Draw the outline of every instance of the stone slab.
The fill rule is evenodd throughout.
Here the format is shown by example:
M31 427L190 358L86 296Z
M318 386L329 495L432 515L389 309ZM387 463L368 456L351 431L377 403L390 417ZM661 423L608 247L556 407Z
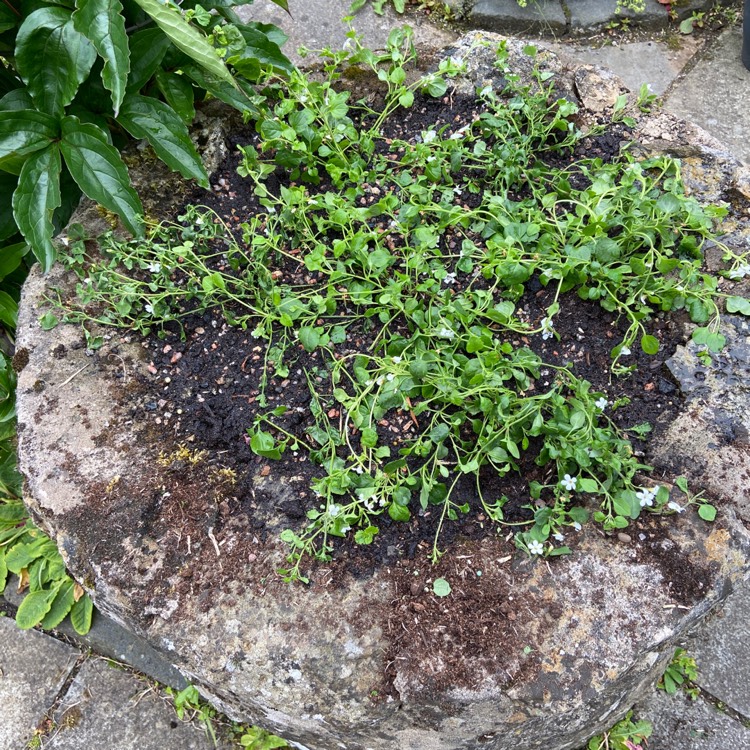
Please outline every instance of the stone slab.
M147 682L130 673L110 666L103 659L90 659L82 667L70 686L54 716L55 730L44 742L45 750L80 750L84 748L106 748L110 750L213 750L215 746L203 729L195 723L179 721L171 705L150 688Z
M26 746L45 714L50 708L80 656L79 651L37 631L21 631L12 619L0 616L0 700L1 712L0 727L0 750L20 750Z
M590 45L556 43L548 45L556 52L612 71L619 77L631 91L638 92L644 83L648 85L652 93L659 95L664 94L700 47L702 42L693 37L685 37L677 50L670 49L665 43L657 41L636 42L594 47Z
M258 0L254 4L236 7L236 11L242 19L276 24L290 37L282 50L296 64L310 64L311 58L302 56L297 52L300 47L316 50L326 47L336 50L342 49L347 42L350 25L342 20L349 15L348 9L350 4L349 0L314 0L302 3L290 2L290 16L270 0ZM415 42L419 48L442 49L457 38L456 34L440 28L422 13L411 15L399 15L388 5L381 16L376 14L369 3L352 18L351 25L361 36L365 45L374 49L383 49L392 29L407 23L413 28Z
M669 696L664 691L654 689L651 694L634 707L634 718L649 720L653 725L654 729L647 746L651 750L750 750L750 729L699 697L695 702L681 693Z
M665 102L665 109L700 126L726 145L729 150L746 163L750 163L750 106L750 72L741 63L742 31L738 28L732 28L722 33L719 39L707 49L704 56L681 81L675 84Z
M577 33L593 31L618 18L628 18L639 27L649 29L657 29L667 27L673 22L670 15L671 10L675 12L679 18L689 15L694 11L709 7L712 3L707 0L692 0L676 3L670 7L655 0L645 0L645 6L643 11L637 13L626 9L616 12L616 2L607 0L573 0L567 4L570 14L570 24L573 31Z
M477 0L469 12L467 20L472 27L505 33L517 32L522 33L532 32L559 35L567 30L567 20L561 3L557 0L541 0L537 2L530 2L522 9L515 0Z
M712 618L689 646L689 650L696 660L699 674L698 684L716 698L750 720L750 582L746 582L729 599L725 607Z

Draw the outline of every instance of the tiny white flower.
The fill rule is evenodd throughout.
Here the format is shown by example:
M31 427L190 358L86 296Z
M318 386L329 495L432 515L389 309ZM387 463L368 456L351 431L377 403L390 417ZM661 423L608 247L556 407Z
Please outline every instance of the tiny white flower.
M198 216L195 221L196 225L200 226L204 224L204 220L202 216Z
M543 340L546 340L550 338L554 335L554 329L553 324L551 318L546 317L541 320L541 331Z
M454 132L450 137L451 140L459 140L464 138L466 134L464 129L463 128Z
M556 532L553 536L554 539L559 542L563 542L564 540L564 535L560 532Z
M601 397L595 401L595 405L598 409L602 410L606 409L606 408L609 404L608 400L604 397Z
M355 472L360 475L363 473L363 468L360 466L356 466L354 469Z
M631 354L631 352L630 348L625 345L623 345L620 350L620 355L623 356L627 356Z
M66 248L69 247L69 238L66 236L62 236L58 239L60 239L60 241Z
M582 527L580 523L578 522L574 522L572 525L575 530L577 531L581 531L582 529Z
M393 381L395 377L394 374L390 373L388 373L386 377L386 380L390 382L391 381Z
M680 505L675 501L669 501L667 505L668 508L675 511L679 513L685 512L686 509Z
M426 144L433 142L437 137L437 132L434 130L429 130L431 131L424 132L422 138L423 142Z
M456 281L456 274L454 273L449 273L444 277L443 282L447 285L451 285L455 283Z
M457 186L453 188L453 191L455 195L460 196L462 195L462 189L458 186Z
M735 269L731 270L729 274L729 278L733 280L740 280L746 276L750 275L750 264L742 264Z
M378 386L379 385L383 385L384 381L385 383L385 378L381 376L382 377L377 378L376 382Z
M576 490L577 478L566 473L561 481L562 486L567 490L572 491Z
M345 533L351 530L351 526L347 525L343 526L342 526L340 530L343 533Z
M639 501L641 507L652 506L656 491L643 488L640 491L636 492L636 497Z
M451 329L443 325L436 333L439 338L443 338L451 340L455 337L455 332Z
M145 304L144 308L147 313L153 314L154 310L153 305L149 304Z
M152 273L158 273L161 269L161 264L157 262L153 262L148 266L148 270Z
M541 542L534 540L528 543L528 550L530 554L535 555L542 555L544 550Z
M392 359L393 362L397 364L401 362L402 360L403 359L399 356L393 356Z
M333 503L329 506L327 511L329 516L332 518L339 516L343 509L341 505Z

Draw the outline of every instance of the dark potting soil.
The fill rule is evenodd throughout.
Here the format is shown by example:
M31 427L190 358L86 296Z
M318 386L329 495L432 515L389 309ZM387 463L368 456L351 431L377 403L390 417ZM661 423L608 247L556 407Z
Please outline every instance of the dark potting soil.
M309 482L323 472L301 452L297 456L288 451L276 462L252 453L246 435L256 415L280 405L290 408L282 425L304 440L306 429L313 424L306 373L312 373L330 419L340 418L320 351L308 352L298 345L287 352L289 376L277 378L268 367L267 406L258 404L264 370L264 347L246 331L230 327L217 311L184 319L184 340L176 334L146 340L152 377L144 377L139 419L144 419L164 441L164 446L185 444L193 451L207 451L207 463L233 471L237 477L216 517L214 534L233 516L242 514L261 541L273 539L285 528L300 530L306 521L305 513L318 505ZM677 345L684 342L684 321L680 315L658 316L647 323L648 332L660 339L661 349L654 357L635 349L623 363L638 365L634 373L618 379L610 375L611 349L620 342L627 327L625 319L571 293L561 297L561 309L554 322L560 340L517 336L508 339L516 346L527 346L549 365L568 365L576 376L587 380L611 402L626 398L628 403L609 414L613 422L624 430L643 423L665 427L681 408L683 400L664 363ZM312 566L312 577L330 581L347 574L366 575L378 566L402 561L427 562L440 518L440 506L413 515L408 523L393 522L386 514L376 519L380 532L371 545L357 545L349 538L336 540L333 564ZM191 202L212 208L230 228L240 227L259 207L250 182L237 175L240 153L235 149L213 178L214 190L196 192ZM457 130L477 112L474 100L448 98L423 101L393 120L388 136L406 140L426 129L444 124ZM549 481L547 470L534 464L534 442L520 461L521 471L500 478L485 470L480 475L483 491L494 497L505 495L510 499L504 510L508 522L526 521L532 517L528 488L529 481ZM444 524L438 544L442 551L457 541L467 544L498 532L483 514L472 479L456 486L456 496L471 506L470 512ZM573 154L554 158L569 163L583 157L615 158L627 134L620 124L580 143ZM395 447L419 433L419 421L407 411L390 412L380 424L379 439ZM527 320L540 321L552 301L553 291L532 278L516 308ZM377 331L362 322L349 327L347 348L369 352ZM293 285L318 283L317 275L286 264L279 265L282 281ZM279 495L272 482L258 485L253 476L287 479L294 491ZM186 535L190 535L190 523L201 525L202 519L183 515ZM512 555L512 532L497 540ZM235 145L253 142L253 132L239 133ZM635 452L648 454L647 444L633 436ZM404 575L404 587L413 588L413 564ZM366 184L362 189L365 203L378 200ZM540 388L552 373L542 368ZM448 554L434 571L435 576L447 564Z

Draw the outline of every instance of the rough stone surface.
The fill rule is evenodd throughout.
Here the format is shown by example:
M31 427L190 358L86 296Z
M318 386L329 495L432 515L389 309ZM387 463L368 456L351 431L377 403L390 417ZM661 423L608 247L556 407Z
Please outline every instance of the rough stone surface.
M750 746L750 729L730 717L701 697L694 701L680 693L671 696L660 690L652 690L633 710L638 718L650 721L653 726L653 735L649 738L647 747L651 750L662 750L666 748L679 748L683 750L748 750Z
M46 750L80 750L84 748L105 748L113 750L214 750L214 744L202 729L194 724L179 721L172 706L135 675L111 666L103 659L90 659L82 666L54 714L55 730L43 743ZM144 726L148 726L148 732L143 731Z
M468 20L472 26L505 33L513 32L528 33L533 31L557 35L564 33L567 27L567 20L561 4L558 0L541 0L537 2L529 2L526 7L521 8L515 0L476 0L468 13Z
M0 722L0 750L21 750L32 737L36 728L52 705L80 656L80 652L37 631L20 631L12 620L0 616L0 703L2 707L2 718Z
M286 586L271 574L284 554L276 541L259 543L245 518L224 527L219 542L227 555L233 548L251 551L247 564L216 583L223 562L210 541L214 521L205 517L205 536L184 540L177 520L160 515L162 491L168 484L188 502L200 503L214 490L205 475L177 484L156 458L165 445L149 443L147 431L131 422L132 372L145 369L141 346L112 339L98 353L87 357L79 330L66 325L44 333L37 324L46 284L66 287L59 269L48 279L32 273L23 291L17 345L29 352L29 363L18 377L19 449L33 511L57 539L72 571L94 595L99 608L127 627L144 636L231 715L266 726L314 750L407 748L417 750L569 750L618 719L664 668L677 641L735 587L746 571L750 547L741 498L726 485L709 488L722 511L716 524L706 525L693 510L673 518L644 517L632 525L629 544L605 539L589 526L576 538L575 553L548 566L542 561L502 557L496 540L457 544L443 560L472 558L486 586L512 586L515 641L529 647L500 650L490 658L467 643L459 656L447 656L439 643L430 663L415 663L409 633L392 620L393 603L405 594L396 589L394 569L384 566L365 579L346 579L342 588L327 586L323 575L307 588ZM707 183L718 194L735 189L738 165L709 138L673 117L642 118L636 132L646 150L665 144L688 155L688 189ZM581 112L581 123L606 113L623 84L588 67L572 69L542 49L536 61L559 74L558 90L597 108ZM492 65L494 37L468 55L482 38L472 34L453 51L468 58L467 89L500 81ZM449 603L475 618L497 619L481 597L462 600L458 584ZM475 679L469 684L435 689L442 675L457 664ZM523 42L508 42L510 66L527 77L533 62L522 53ZM662 438L663 454L652 461L659 471L688 472ZM381 685L390 664L394 691L389 699L373 702L373 689ZM683 425L696 443L712 416ZM736 429L723 442L742 451L743 432ZM724 390L732 369L717 367L716 387ZM746 217L734 217L736 235L747 234ZM68 355L60 361L51 352L63 342ZM750 405L747 392L737 388L738 405ZM279 495L291 489L275 484Z
M748 138L746 124L747 103L750 99L750 72L742 64L740 55L742 46L742 29L732 28L722 33L720 40L708 50L705 57L697 63L681 82L676 83L664 104L667 110L702 127L726 145L728 149L745 162L750 164L750 142ZM724 97L715 93L722 90L732 91L734 95Z
M711 619L709 627L702 630L689 646L690 652L696 660L699 672L698 684L716 698L746 718L750 720L750 682L748 678L750 671L750 585L746 582Z

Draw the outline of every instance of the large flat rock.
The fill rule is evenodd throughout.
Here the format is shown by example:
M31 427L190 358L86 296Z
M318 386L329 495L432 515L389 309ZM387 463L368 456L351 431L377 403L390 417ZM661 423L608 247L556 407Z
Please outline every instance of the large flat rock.
M502 537L457 541L434 569L425 569L426 560L395 559L357 576L340 565L314 571L309 587L285 585L273 571L283 563L285 550L273 536L259 538L252 516L222 512L221 457L210 457L207 466L169 466L158 455L172 448L167 434L135 420L140 394L135 374L149 377L141 343L113 332L98 353L87 353L80 328L64 324L47 333L37 323L49 286L66 289L66 275L57 269L47 279L33 272L24 289L17 346L28 353L28 363L18 376L19 450L33 514L54 534L71 569L106 614L147 639L230 715L266 726L312 749L525 750L574 748L621 716L665 668L676 642L739 584L750 560L750 538L744 518L748 484L707 486L721 514L710 526L692 508L676 517L643 516L621 537L606 537L590 526L576 535L573 555L549 561L520 557ZM739 165L706 135L672 117L641 117L634 134L644 150L679 150L691 160L686 176L691 191L709 182L719 196L735 190L744 178ZM607 115L623 88L620 80L591 66L572 66L541 50L537 60L557 76L558 87L583 104L582 123ZM493 45L499 38L470 35L451 54L469 56L465 90L497 81ZM282 504L297 488L260 472L250 486ZM690 470L663 441L654 455L657 475L670 477ZM718 411L681 425L679 438L697 445ZM508 42L510 64L524 76L532 67L519 42ZM439 575L451 582L452 596L439 600L428 584ZM734 372L716 365L715 389L725 389ZM745 213L732 217L737 237L750 236ZM738 388L735 408L750 414L748 392ZM744 434L737 429L724 443L741 452ZM191 518L191 534L182 532L185 517Z

